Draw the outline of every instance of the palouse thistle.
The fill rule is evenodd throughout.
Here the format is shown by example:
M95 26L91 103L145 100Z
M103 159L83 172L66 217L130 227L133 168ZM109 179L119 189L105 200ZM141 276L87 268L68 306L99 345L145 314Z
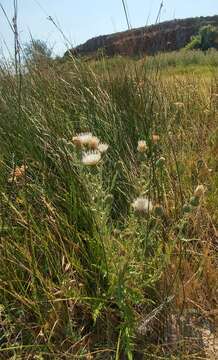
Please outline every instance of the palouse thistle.
M98 151L100 151L100 153L105 153L108 149L109 145L105 143L99 143L98 147Z
M100 141L96 136L92 136L89 140L87 145L88 145L89 148L93 150L99 149L98 148Z
M161 137L157 134L153 134L152 136L152 140L154 144L157 144L159 142L160 138Z
M101 159L101 153L98 151L91 151L84 153L82 157L82 162L84 165L93 166L98 164Z
M73 137L72 141L75 146L80 147L85 146L83 145L88 145L93 137L92 134L93 133L88 132L87 133L83 133L79 134L74 137Z
M139 214L146 214L152 211L153 207L152 203L151 202L148 198L144 197L139 197L135 199L132 204L134 211Z
M138 142L137 151L141 153L145 153L147 149L147 145L145 140L139 140Z

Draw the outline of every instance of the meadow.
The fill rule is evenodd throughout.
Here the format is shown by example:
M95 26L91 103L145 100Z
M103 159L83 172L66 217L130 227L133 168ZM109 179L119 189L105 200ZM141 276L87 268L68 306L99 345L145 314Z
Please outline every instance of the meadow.
M44 61L14 74L7 63L1 64L0 79L0 235L0 359L206 359L215 356L217 317L218 174L218 54L215 50L207 53L195 52L181 52L140 59L115 58L86 61L72 57L65 61Z

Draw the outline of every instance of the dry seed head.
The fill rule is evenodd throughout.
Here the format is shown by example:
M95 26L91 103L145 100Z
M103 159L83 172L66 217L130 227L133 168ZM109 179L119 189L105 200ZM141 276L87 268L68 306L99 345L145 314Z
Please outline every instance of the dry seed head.
M84 165L93 166L98 164L98 163L101 159L101 153L98 151L90 151L85 153L84 153L82 158L82 162Z
M137 151L141 153L142 153L146 152L147 148L147 145L145 140L139 140L138 142Z

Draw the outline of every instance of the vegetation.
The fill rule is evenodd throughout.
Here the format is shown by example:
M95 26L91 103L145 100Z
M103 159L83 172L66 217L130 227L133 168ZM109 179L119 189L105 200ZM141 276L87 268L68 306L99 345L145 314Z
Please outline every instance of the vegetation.
M184 76L166 75L165 55L160 55L158 62L154 59L153 69L145 62L120 59L107 60L103 58L94 65L73 59L65 64L49 61L46 67L38 62L20 77L16 78L6 65L1 67L0 96L0 144L1 164L0 187L1 200L0 283L0 358L7 359L193 359L206 358L208 349L202 346L202 334L215 326L217 287L216 249L218 216L218 125L217 100L218 80L216 71L196 77L188 73ZM201 63L202 56L197 52L196 59ZM177 60L185 59L183 54L177 54ZM205 60L210 59L211 53L206 55Z
M206 51L211 48L216 48L218 44L218 30L215 26L211 25L207 25L200 28L198 35L192 37L190 43L185 48L189 50L198 49L205 51Z
M52 50L47 44L47 43L41 40L33 39L32 38L31 42L26 44L23 50L24 54L24 58L27 63L32 65L38 63L42 64L42 61L51 59L52 54Z

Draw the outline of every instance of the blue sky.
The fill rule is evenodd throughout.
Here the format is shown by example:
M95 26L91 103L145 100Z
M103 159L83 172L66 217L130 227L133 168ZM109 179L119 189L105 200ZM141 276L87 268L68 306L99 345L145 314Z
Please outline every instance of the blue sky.
M61 54L66 50L66 46L61 35L54 26L47 18L49 16L53 17L60 27L68 40L73 45L79 44L94 36L125 30L126 24L121 0L18 0L19 10L19 31L21 42L24 43L30 39L30 32L34 38L47 41L49 45L54 46L54 53ZM196 16L202 16L218 14L218 0L165 0L161 18L162 21L177 18L182 18ZM155 21L161 1L159 0L126 0L129 9L130 19L132 27L144 26L146 23L150 24ZM0 48L7 57L6 43L9 49L13 49L13 35L0 9ZM10 19L13 17L13 0L0 0Z

